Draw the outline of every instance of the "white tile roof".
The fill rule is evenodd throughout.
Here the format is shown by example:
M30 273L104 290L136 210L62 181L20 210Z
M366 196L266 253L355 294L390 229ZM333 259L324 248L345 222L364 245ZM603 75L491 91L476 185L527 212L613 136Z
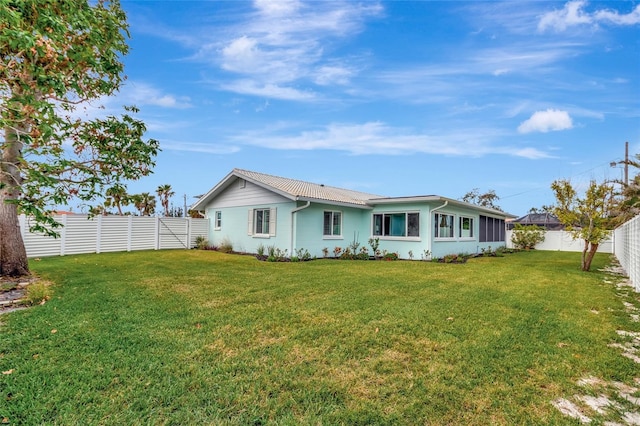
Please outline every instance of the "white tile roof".
M363 206L367 206L367 200L378 198L385 198L378 195L318 184L287 178L270 175L236 168L232 173L237 176L262 186L267 186L287 195L294 199L315 200L359 205Z

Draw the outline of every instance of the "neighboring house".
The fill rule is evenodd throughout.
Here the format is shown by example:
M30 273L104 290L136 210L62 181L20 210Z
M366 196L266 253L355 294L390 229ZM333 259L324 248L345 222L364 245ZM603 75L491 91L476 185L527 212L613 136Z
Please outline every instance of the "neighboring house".
M219 245L224 242L230 243L235 251L256 253L258 247L275 247L294 255L297 249L306 249L312 256L323 257L323 249L327 249L332 257L334 247L345 248L355 241L368 248L369 238L379 238L379 249L397 253L400 258L410 259L409 251L416 260L427 254L436 257L442 257L448 254L475 253L490 247L494 249L505 245L505 220L516 216L499 211L435 195L400 197L387 197L317 184L239 169L234 169L191 207L204 212L211 222L209 240L212 245Z
M523 225L536 225L543 228L548 231L564 230L564 226L561 222L557 217L550 213L531 213L516 219L512 221L507 221L507 229L512 230L515 226L516 222Z

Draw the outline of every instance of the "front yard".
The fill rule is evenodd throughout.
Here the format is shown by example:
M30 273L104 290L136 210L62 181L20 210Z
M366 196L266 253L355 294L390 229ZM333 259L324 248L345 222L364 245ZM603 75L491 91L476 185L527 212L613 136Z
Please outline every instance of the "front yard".
M495 258L475 258L464 264L398 261L394 262L321 260L297 263L260 262L251 257L208 251L158 251L45 258L30 265L38 275L54 282L52 299L42 306L0 315L0 422L14 424L571 424L578 421L562 415L552 402L585 391L579 380L591 377L638 387L639 364L621 355L624 338L618 331L640 332L640 323L634 322L623 302L637 303L637 293L620 296L615 277L602 272L580 272L580 253L522 252ZM616 409L590 413L595 420L613 420ZM592 269L604 268L611 258L598 254ZM628 399L617 401L620 411L631 409Z

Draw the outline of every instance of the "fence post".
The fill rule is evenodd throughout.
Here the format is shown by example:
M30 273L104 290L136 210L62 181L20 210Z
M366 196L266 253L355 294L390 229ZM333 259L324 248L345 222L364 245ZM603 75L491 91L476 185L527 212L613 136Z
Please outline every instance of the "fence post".
M186 223L187 229L187 240L185 246L187 249L191 249L192 226L192 219L191 217L187 217Z
M160 248L160 218L156 216L155 219L155 240L154 242L155 250L159 250Z
M24 214L20 214L18 218L19 222L20 232L21 232L21 236L24 242L26 235L26 217Z
M101 246L102 226L102 220L103 216L98 214L97 219L96 234L96 248L95 250L98 255L101 251Z
M126 217L128 217L128 221L127 226L128 226L127 231L127 252L131 252L132 238L132 232L133 216L130 215Z
M60 232L61 243L60 248L60 256L64 256L65 255L66 235L67 215L62 215L60 219L60 223L63 225Z

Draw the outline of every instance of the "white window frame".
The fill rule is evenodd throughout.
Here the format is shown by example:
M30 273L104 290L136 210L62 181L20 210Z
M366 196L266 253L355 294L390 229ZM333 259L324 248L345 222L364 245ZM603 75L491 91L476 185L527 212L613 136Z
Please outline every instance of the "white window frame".
M262 207L258 208L248 209L248 235L258 238L267 238L276 236L276 208ZM257 229L258 223L258 212L262 212L262 226L260 230ZM268 212L268 220L265 225L264 218L264 211Z
M343 218L344 216L342 211L334 210L324 210L323 213L323 239L342 239L343 229ZM327 214L330 214L330 233L328 234L325 233L325 222ZM339 215L339 234L334 233L335 221L336 215Z
M474 217L461 215L458 218L458 238L466 240L475 240L474 223ZM469 220L469 229L465 230L463 225L465 220ZM464 231L468 231L468 235L462 235L466 232Z
M392 239L411 240L420 240L420 211L410 210L412 211L392 211L372 213L371 220L371 233L373 237L390 240ZM390 235L390 230L385 229L385 217L387 216L391 217L395 215L404 215L404 228L403 235ZM417 231L417 235L413 235L409 236L409 215L417 215L417 222L418 226ZM379 233L376 233L375 227L376 223L376 216L381 216L381 227ZM389 235L385 235L385 231L389 231Z
M451 240L455 239L455 221L456 215L444 212L434 213L434 239L443 240ZM449 217L451 220L451 226L441 227L440 225L443 217ZM441 236L441 229L450 229L450 235L445 236Z
M222 225L222 212L221 210L217 210L215 211L214 212L214 230L220 230Z

